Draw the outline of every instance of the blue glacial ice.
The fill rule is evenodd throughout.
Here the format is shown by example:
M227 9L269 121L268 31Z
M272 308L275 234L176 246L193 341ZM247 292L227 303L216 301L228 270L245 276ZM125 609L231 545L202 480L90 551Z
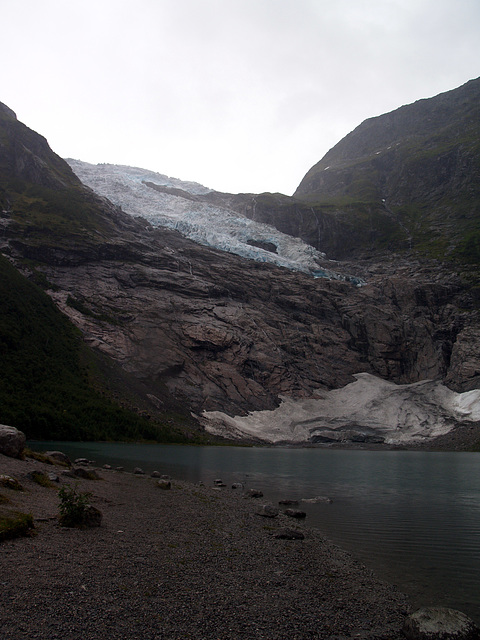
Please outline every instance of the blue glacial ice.
M77 160L66 159L80 180L98 194L108 199L128 214L146 219L153 227L163 227L176 230L188 238L205 246L236 254L245 258L261 262L269 262L292 270L304 272L316 277L346 280L358 285L362 282L357 278L340 275L324 267L325 255L301 240L282 233L273 227L253 221L232 210L202 201L196 198L212 191L196 182L186 182L151 171L133 167L109 164L91 164ZM155 190L156 186L170 191Z

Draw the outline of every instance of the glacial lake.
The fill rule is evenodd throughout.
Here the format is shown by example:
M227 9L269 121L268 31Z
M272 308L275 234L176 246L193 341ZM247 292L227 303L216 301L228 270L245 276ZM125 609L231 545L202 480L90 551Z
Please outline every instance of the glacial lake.
M127 472L138 466L148 473L157 470L174 478L213 485L214 479L221 478L227 485L226 491L231 491L232 482L242 482L246 488L260 489L265 496L260 500L275 503L280 499L311 499L317 497L329 497L333 502L301 503L300 508L307 513L307 524L318 528L334 542L377 573L379 577L397 585L399 589L410 595L413 606L440 605L460 609L480 623L480 453L390 451L333 450L318 448L272 448L202 447L171 445L144 445L97 443L32 442L28 445L37 450L60 449L72 458L85 457L100 465L123 466Z

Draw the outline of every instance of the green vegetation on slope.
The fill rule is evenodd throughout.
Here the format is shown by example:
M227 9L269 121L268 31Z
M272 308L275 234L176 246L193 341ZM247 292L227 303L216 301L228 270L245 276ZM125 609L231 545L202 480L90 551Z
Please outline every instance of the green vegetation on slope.
M139 440L144 439L168 442L180 442L186 440L185 435L173 428L160 426L116 405L93 388L90 383L87 368L83 365L86 348L79 333L56 308L48 296L19 273L4 256L0 256L0 357L2 365L0 369L0 423L12 425L24 431L28 438L72 440Z
M4 513L0 512L0 542L10 539L30 535L34 527L33 515L19 512L12 512L8 511Z
M479 237L480 233L480 79L476 79L455 90L402 107L390 113L366 120L328 152L305 176L295 194L295 198L318 209L321 222L321 209L331 208L339 223L334 230L337 236L346 236L349 248L350 230L354 231L352 250L359 252L378 249L407 250L426 258L450 260L459 265L480 265ZM366 210L376 215L364 215Z
M28 244L33 246L45 244L59 248L69 249L72 245L88 246L95 245L102 241L101 231L105 231L105 222L98 214L98 206L93 197L89 202L89 194L80 188L73 187L54 189L44 186L31 184L18 180L11 180L0 184L0 192L2 185L8 195L9 204L12 210L12 230L21 236Z

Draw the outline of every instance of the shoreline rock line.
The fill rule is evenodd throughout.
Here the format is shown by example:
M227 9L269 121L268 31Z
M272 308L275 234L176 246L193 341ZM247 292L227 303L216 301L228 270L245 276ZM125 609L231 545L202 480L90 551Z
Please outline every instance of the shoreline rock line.
M3 605L0 614L2 636L11 640L53 640L57 638L96 640L104 635L113 640L148 638L152 640L236 640L241 639L296 640L313 639L338 640L349 637L400 640L410 607L408 599L393 586L379 580L371 571L309 526L278 511L274 517L260 517L258 499L252 499L242 492L197 485L170 479L170 491L159 490L158 478L106 469L92 468L99 479L69 478L59 470L57 487L74 482L79 490L92 493L92 503L103 515L101 525L87 530L58 526L58 490L40 485L31 480L33 471L51 473L53 466L31 459L14 459L0 454L0 473L16 478L23 485L23 492L0 487L0 494L9 500L8 508L33 514L35 535L0 542L0 588Z

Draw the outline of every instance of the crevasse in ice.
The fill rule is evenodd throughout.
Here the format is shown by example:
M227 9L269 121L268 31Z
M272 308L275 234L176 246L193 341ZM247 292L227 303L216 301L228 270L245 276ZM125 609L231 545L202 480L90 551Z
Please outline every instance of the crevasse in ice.
M325 255L301 240L282 233L273 227L253 221L229 209L196 200L196 196L204 195L212 191L196 182L186 182L151 171L133 167L109 164L91 164L77 160L67 159L70 166L83 183L121 208L126 213L144 218L153 226L174 229L190 239L203 245L233 253L252 260L274 263L286 268L307 273L313 276L347 280L360 284L356 278L341 276L321 265L320 261L325 262ZM170 192L156 190L155 186L168 188Z

